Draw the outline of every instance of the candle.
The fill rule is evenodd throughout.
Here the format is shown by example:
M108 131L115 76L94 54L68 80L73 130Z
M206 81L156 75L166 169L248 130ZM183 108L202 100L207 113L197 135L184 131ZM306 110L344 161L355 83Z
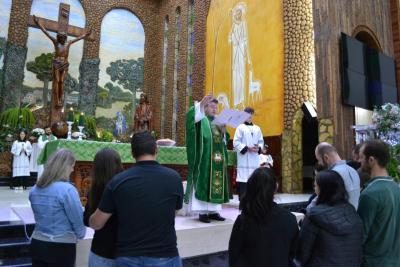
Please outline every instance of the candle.
M74 121L74 117L73 108L71 107L68 112L67 121L72 121L73 122Z
M85 123L84 114L82 111L79 117L79 121L78 125L80 126L84 126Z

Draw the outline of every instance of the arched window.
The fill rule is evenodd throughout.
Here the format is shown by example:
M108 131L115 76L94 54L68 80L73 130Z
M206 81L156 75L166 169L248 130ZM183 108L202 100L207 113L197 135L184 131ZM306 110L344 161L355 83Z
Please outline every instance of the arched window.
M175 18L175 27L174 50L174 65L173 88L173 102L172 125L172 139L176 141L177 123L177 114L179 110L178 97L178 93L179 87L178 83L179 79L178 80L179 60L180 43L181 21L181 11L180 7L176 7Z
M188 26L187 24L188 30L188 40L187 67L187 86L186 95L190 104L193 100L192 99L192 80L193 66L193 62L194 56L193 58L194 37L194 23L195 19L194 6L194 0L188 0Z
M169 20L168 16L166 16L164 22L163 46L163 59L162 72L161 103L161 114L160 119L161 117L160 126L161 124L160 131L160 135L163 139L164 138L165 116L165 112L166 90L166 79L167 81L166 74L167 65L168 53L168 47L169 25Z
M96 118L102 117L108 130L111 130L108 125L114 125L115 121L115 117L121 114L125 117L126 127L130 127L132 125L136 107L139 101L140 95L143 91L144 69L144 54L145 34L143 26L138 17L133 13L125 9L113 9L104 16L101 26L100 51L99 55L100 59L100 69L97 96L96 99ZM106 126L101 125L104 129Z

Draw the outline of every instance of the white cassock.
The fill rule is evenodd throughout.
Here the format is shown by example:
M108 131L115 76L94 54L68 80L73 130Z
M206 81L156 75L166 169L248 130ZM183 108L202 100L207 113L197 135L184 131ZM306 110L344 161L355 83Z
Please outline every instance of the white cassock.
M39 137L38 142L38 156L39 156L41 152L47 143L49 142L48 137L47 135L43 135ZM44 170L44 165L40 164L40 166L38 163L37 168L37 178L39 179L42 174ZM50 137L52 141L57 139L58 138L52 135Z
M260 161L258 152L251 152L248 150L245 154L240 153L246 147L252 147L256 146L262 149L264 145L263 136L260 128L256 125L252 125L240 124L236 129L233 141L233 146L237 153L237 176L236 181L246 183L248 179L255 169L257 169L260 165Z
M30 172L37 172L37 160L39 156L40 150L38 146L38 143L33 143L32 146L32 150L30 158Z
M32 151L32 147L29 141L21 142L17 140L13 143L11 151L14 157L13 162L13 177L28 176L30 176L30 166L29 157Z

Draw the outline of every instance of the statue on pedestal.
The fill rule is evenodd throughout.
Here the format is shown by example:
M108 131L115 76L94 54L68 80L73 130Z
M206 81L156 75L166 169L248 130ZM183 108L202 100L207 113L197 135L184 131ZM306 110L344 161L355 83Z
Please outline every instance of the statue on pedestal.
M135 133L140 132L142 132L146 131L151 132L152 128L152 109L150 104L145 93L140 94L140 102L139 106L136 108L134 119L134 131Z

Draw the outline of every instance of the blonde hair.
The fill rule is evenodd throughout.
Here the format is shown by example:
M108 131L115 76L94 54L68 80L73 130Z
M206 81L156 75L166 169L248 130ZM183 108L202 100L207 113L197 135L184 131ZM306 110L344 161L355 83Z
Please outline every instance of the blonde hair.
M55 152L49 159L45 164L44 171L36 183L37 187L43 188L48 186L54 182L59 181L69 181L69 175L70 167L75 164L75 157L73 153L69 150L65 149L60 149Z

